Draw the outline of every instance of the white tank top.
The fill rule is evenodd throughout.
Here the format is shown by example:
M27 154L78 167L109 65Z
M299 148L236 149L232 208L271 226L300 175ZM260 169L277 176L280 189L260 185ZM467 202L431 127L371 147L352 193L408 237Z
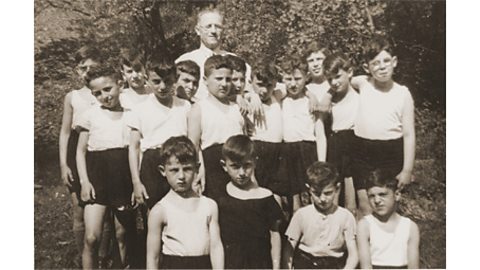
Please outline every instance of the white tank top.
M132 110L133 107L139 103L145 101L149 96L149 94L139 94L132 89L130 88L126 88L125 90L124 88L120 94L119 98L121 106L127 111Z
M408 241L410 233L411 221L409 218L400 216L400 220L394 232L392 233L384 231L378 224L379 221L372 215L367 215L365 218L369 225L370 239L370 252L372 265L381 266L404 266L408 264L407 250L408 248Z
M144 101L135 106L131 111L127 112L128 116L128 120L127 125L132 128L137 129L142 135L140 142L142 152L148 149L161 147L161 146L169 137L187 135L187 115L190 110L191 104L187 101L174 96L173 99L171 108L162 105L157 99L154 94L149 94L149 97Z
M295 100L289 97L288 97L283 100L282 108L283 130L284 141L287 142L312 141L315 141L315 126L314 117L309 111L309 101L307 97L303 97Z
M330 88L330 84L326 80L320 84L312 83L311 83L305 86L308 90L310 92L314 94L318 101L321 101L323 97L328 91Z
M82 115L79 121L79 126L80 126L88 130L89 134L87 145L87 149L90 151L100 151L115 148L122 148L128 146L129 142L129 129L126 124L126 114L123 112L114 112L103 109L98 106L93 106Z
M96 98L91 94L91 90L85 86L78 90L73 90L71 93L71 97L70 102L72 109L72 129L75 129L77 125L79 120L79 116L83 113L89 108L94 105L98 105Z
M337 103L333 103L332 110L332 131L348 130L353 129L359 106L359 96L357 92L351 88L350 88L344 98Z
M165 211L166 215L166 224L163 229L162 236L163 247L162 248L162 253L167 255L182 256L201 256L209 254L210 239L209 226L212 216L209 205L209 198L202 196L199 198L199 204L197 210L192 212L187 212L179 208L174 204L167 201L168 195L159 202Z
M201 128L202 132L201 137L201 148L205 149L210 146L216 144L224 144L228 138L234 135L243 134L244 119L240 113L238 105L234 103L227 105L222 103L212 96L208 96L208 97L198 102L201 109Z
M262 126L255 126L253 135L251 136L252 140L255 140L267 142L278 143L282 142L283 134L282 111L281 107L279 103L273 95L271 98L272 101L270 105L262 104L265 120ZM253 116L249 114L249 118L253 123Z
M403 136L402 124L403 110L407 102L413 103L412 97L407 87L395 83L390 91L386 92L382 92L375 89L371 83L366 82L360 89L360 98L358 114L355 123L355 134L360 137L372 140L387 140L398 139Z

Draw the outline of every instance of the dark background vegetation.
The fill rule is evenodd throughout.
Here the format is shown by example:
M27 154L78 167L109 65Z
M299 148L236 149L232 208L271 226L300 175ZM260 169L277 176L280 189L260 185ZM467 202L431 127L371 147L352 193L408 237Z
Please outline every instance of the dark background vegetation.
M58 137L61 121L64 95L71 90L82 86L74 71L73 52L84 44L95 42L115 55L122 47L134 46L143 50L147 56L152 54L174 58L199 46L199 42L193 29L196 21L195 15L201 7L216 6L225 12L224 48L236 53L250 62L260 57L278 61L284 55L303 51L309 42L319 39L328 43L333 50L339 50L350 55L357 68L357 73L361 73L361 48L372 33L388 34L394 44L399 63L395 71L395 80L409 87L416 104L417 159L415 167L415 182L405 191L400 210L419 223L422 232L421 253L421 266L427 268L445 268L445 199L446 75L445 1L392 1L370 0L317 1L231 0L190 1L120 0L77 1L61 0L35 0L35 76L34 105L35 182L44 185L43 189L35 192L35 268L68 268L76 266L73 261L75 254L70 218L70 204L66 190L61 186L58 164Z

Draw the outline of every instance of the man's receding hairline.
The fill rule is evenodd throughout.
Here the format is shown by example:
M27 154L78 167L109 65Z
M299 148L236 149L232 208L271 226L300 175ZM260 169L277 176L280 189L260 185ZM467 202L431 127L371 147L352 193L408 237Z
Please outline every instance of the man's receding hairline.
M199 24L201 20L202 17L207 14L218 14L221 18L223 23L224 17L223 13L220 10L216 9L208 9L200 11L197 15L197 24Z

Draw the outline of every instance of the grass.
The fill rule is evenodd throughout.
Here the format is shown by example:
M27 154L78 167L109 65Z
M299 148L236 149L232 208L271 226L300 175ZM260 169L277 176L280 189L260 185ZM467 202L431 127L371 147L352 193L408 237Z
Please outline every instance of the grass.
M35 269L64 269L79 268L78 258L73 235L71 217L71 201L67 189L61 184L56 153L47 154L35 165L35 183L42 184L44 189L36 190L34 195L35 207L34 227L35 233ZM421 234L420 259L422 268L446 268L446 220L445 213L446 199L444 182L436 180L431 176L435 169L435 164L430 160L421 160L416 162L415 181L404 191L400 206L400 212L414 220L419 225Z

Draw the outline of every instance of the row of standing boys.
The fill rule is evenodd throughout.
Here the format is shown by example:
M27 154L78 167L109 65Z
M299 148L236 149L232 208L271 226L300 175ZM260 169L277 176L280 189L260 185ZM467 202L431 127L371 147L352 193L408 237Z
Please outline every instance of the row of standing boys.
M361 268L382 267L418 268L419 231L414 222L395 213L401 188L410 182L413 167L415 143L413 101L408 88L394 82L392 77L397 61L385 39L374 37L365 49L365 69L368 76L353 76L353 68L345 54L332 53L318 42L311 44L304 56L288 56L277 66L267 60L257 61L251 67L234 54L210 56L205 62L203 75L194 61L171 62L152 58L144 63L142 56L133 50L125 50L120 57L120 70L101 61L101 53L91 47L83 47L77 54L77 70L86 86L66 95L60 142L60 157L62 177L72 193L75 233L85 269L103 267L105 257L109 255L108 243L114 231L121 266L156 268L202 268L267 269L284 267L295 268L355 268L359 262ZM146 256L132 248L137 241L135 209L141 209L147 226ZM198 84L205 84L208 94L201 98L197 94Z

